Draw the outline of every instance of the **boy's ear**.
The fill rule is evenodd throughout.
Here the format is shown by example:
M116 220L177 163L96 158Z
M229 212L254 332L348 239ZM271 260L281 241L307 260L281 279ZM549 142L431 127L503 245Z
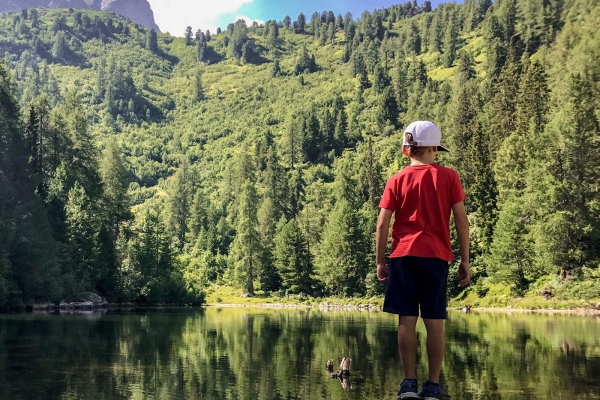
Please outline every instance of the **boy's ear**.
M408 151L406 146L402 146L402 150L403 154L407 157L409 157Z

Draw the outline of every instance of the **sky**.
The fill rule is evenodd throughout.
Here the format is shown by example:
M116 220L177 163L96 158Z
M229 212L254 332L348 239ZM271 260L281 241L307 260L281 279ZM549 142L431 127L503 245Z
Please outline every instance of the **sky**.
M154 13L155 20L162 32L168 32L175 36L183 36L186 26L191 26L195 33L198 29L216 31L217 27L226 28L228 24L240 19L245 19L249 25L255 20L260 23L270 19L281 21L287 14L295 21L300 12L304 13L309 21L313 11L333 10L337 16L338 12L343 15L349 10L356 19L366 10L371 11L392 5L405 2L406 0L285 0L149 0ZM433 7L442 1L432 0ZM419 5L425 0L418 0Z

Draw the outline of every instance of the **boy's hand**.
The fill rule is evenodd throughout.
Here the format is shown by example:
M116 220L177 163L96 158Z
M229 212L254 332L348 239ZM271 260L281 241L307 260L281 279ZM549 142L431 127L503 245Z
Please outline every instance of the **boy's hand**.
M377 266L377 276L378 280L382 283L386 283L389 275L389 268L387 264L385 263L378 263Z
M471 277L471 273L469 261L465 260L461 260L459 268L458 278L459 280L459 286L461 287L465 287L470 283Z

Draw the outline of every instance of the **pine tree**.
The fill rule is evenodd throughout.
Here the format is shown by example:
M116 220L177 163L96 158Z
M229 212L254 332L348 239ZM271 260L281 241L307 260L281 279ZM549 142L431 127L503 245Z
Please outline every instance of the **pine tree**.
M324 239L319 248L316 265L319 277L330 294L349 296L365 293L365 281L368 269L366 239L360 227L360 222L350 203L344 199L340 199L330 215L323 235Z
M280 65L279 59L275 59L271 72L271 75L273 78L281 76L282 73Z
M383 93L390 85L390 79L387 73L384 69L379 66L378 65L375 69L373 86L379 94Z
M398 104L394 95L392 88L388 86L383 92L380 98L377 114L377 122L380 130L384 129L386 125L390 125L394 126L394 127L398 125L399 114L398 109L399 109Z
M327 30L327 40L331 43L329 44L334 45L335 43L335 32L336 34L335 24L332 22L331 21L328 25Z
M453 15L446 25L444 36L443 47L443 63L444 67L448 68L452 67L455 61L457 55L458 39L458 24L455 17Z
M64 107L62 111L72 146L67 153L68 162L71 176L81 184L90 198L95 199L101 197L101 181L98 169L98 159L96 147L94 139L89 129L88 122L77 91L71 91L66 96Z
M393 82L394 92L398 106L398 110L400 114L406 112L406 107L408 99L408 88L409 82L407 79L407 71L404 63L399 59L396 64L395 71L393 78Z
M274 251L275 247L274 240L276 232L277 221L277 217L281 215L281 211L274 202L271 197L266 195L258 211L258 220L259 224L258 231L260 235L262 253L260 259L260 266L258 274L261 289L268 292L272 292L280 289L281 285L281 278L274 262Z
M490 248L491 255L486 260L488 274L496 279L513 285L517 294L522 294L527 284L526 277L531 273L533 266L533 244L528 236L529 231L528 218L524 210L522 199L508 198L503 204L500 210L493 241Z
M98 249L96 244L98 232L98 221L93 209L90 198L87 194L83 187L79 182L75 182L75 184L68 194L68 200L65 207L67 228L67 236L72 272L74 276L74 281L75 287L71 289L76 293L91 289L96 284L92 279L97 276L98 272L97 255Z
M600 122L596 113L597 101L594 92L594 79L590 76L575 75L570 78L566 98L561 98L563 104L550 123L542 139L548 148L545 155L548 166L540 171L547 171L548 175L543 179L533 179L531 185L544 186L538 190L543 193L540 197L540 208L545 215L539 219L537 234L538 251L542 259L554 269L548 272L559 272L563 279L578 273L582 267L593 261L598 253L600 234L600 216L596 208L600 198L595 188L600 177L600 164L597 155L600 150L600 145L597 139L600 135Z
M491 115L490 132L494 134L490 136L490 150L493 161L496 159L496 153L504 140L516 130L516 101L518 96L514 96L519 90L520 70L521 72L520 64L514 60L514 56L510 56L502 70L498 78L498 83L495 88L495 94L492 100L491 107L492 111Z
M146 31L146 48L152 52L157 53L158 51L158 42L157 33L154 29L150 29Z
M296 217L300 212L303 206L305 197L305 182L302 170L300 169L294 169L289 172L289 202L288 215L286 215L286 218L291 219Z
M200 32L198 32L196 36L197 46L197 58L199 62L203 62L206 61L206 51L208 47L207 40L207 38L204 33Z
M267 44L269 49L274 50L277 46L279 38L279 28L276 22L273 21L273 22L266 25L270 28L269 29L267 37Z
M65 33L62 31L60 31L56 34L54 44L52 50L52 57L59 59L66 59L68 56L70 51L68 43L66 39Z
M185 40L186 46L191 46L193 42L193 33L191 25L190 27L189 25L186 29L184 37L185 37Z
M529 65L526 71L521 85L517 102L517 116L515 129L518 134L526 135L532 125L539 131L543 131L546 123L546 118L549 108L549 91L546 74L543 66L539 62L535 61ZM529 138L532 144L537 142L536 138Z
M197 70L195 78L194 93L194 99L197 101L201 101L205 100L205 96L203 87L202 82L202 72L201 70Z
M363 201L369 204L374 208L378 206L383 187L382 174L382 167L375 157L372 140L369 138L365 146L361 149L363 153L360 160L359 165L358 191L360 192Z
M251 41L246 41L242 47L241 60L242 64L248 64L252 62L254 55L254 51L253 42Z
M304 155L303 151L304 147L304 133L306 129L306 122L303 116L297 120L290 120L286 133L285 139L286 151L288 157L290 168L294 169L296 165L302 163L304 160Z
M286 173L280 164L276 149L273 144L267 149L266 162L266 167L263 174L263 181L265 188L265 196L269 198L273 206L273 218L276 223L286 212L288 205L286 201L286 197L288 193L288 183Z
M299 293L312 294L313 290L312 288L313 282L312 275L313 271L312 258L308 250L308 244L295 218L289 221L281 220L277 227L277 232L274 240L275 244L274 255L275 265L278 270L282 280L282 286L290 293Z
M408 35L406 43L406 48L408 52L411 52L418 56L421 52L421 44L422 46L421 37L419 31L414 21L410 19L410 24L408 30Z
M243 48L244 44L248 41L248 29L244 20L240 19L233 25L233 29L231 33L231 38L229 42L229 56L233 58L238 59L242 58L243 54ZM246 51L248 52L248 47ZM248 56L248 54L245 55Z
M296 32L297 33L303 34L305 33L306 23L306 18L304 14L302 13L300 13L297 19Z
M169 216L169 222L170 230L173 234L175 246L181 251L186 243L186 235L188 231L188 220L190 212L190 193L191 187L189 167L185 161L174 175L170 183L168 192Z
M259 202L255 184L248 180L242 186L239 210L239 216L237 225L235 238L231 245L230 254L232 271L234 280L247 292L252 295L254 294L254 283L259 265L262 252L260 237L258 233L258 219L257 215Z
M431 52L441 52L442 48L442 44L443 36L444 32L441 17L441 12L436 12L433 17L429 31L428 47Z
M190 213L191 211L189 226L191 236L194 240L200 235L202 231L207 231L209 227L209 206L208 201L205 197L201 189L197 189L194 198L191 208Z
M295 75L299 75L306 72L311 73L316 71L317 67L315 62L314 55L310 57L306 46L304 46L295 68Z
M129 184L128 180L129 170L121 150L117 143L111 139L104 153L100 166L100 174L102 181L104 194L103 195L107 215L108 237L113 246L116 246L116 242L121 230L122 225L133 218L130 208L131 202L128 193L128 188Z

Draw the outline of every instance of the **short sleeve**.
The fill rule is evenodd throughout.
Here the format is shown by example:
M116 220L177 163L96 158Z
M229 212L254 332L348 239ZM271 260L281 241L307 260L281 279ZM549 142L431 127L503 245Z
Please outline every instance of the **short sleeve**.
M392 176L387 182L381 199L379 204L379 208L386 209L392 211L396 211L396 201L395 184L395 180Z
M460 180L459 174L455 171L454 172L454 177L451 190L451 205L454 205L458 203L462 202L466 200L466 196Z

